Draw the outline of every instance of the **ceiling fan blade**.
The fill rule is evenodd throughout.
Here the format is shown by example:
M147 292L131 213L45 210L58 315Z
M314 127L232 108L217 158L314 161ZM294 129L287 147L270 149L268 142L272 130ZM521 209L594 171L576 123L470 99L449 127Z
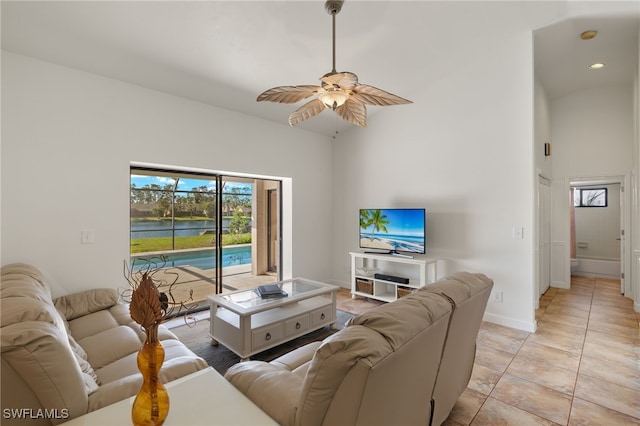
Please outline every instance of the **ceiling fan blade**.
M413 102L372 86L363 84L356 86L353 90L354 94L353 97L366 104L382 106L386 106L411 103Z
M337 107L335 110L336 113L345 120L361 127L366 127L366 107L364 103L360 101L353 98L349 98L343 105Z
M319 99L315 99L305 104L292 113L289 118L289 125L294 126L301 122L318 114L323 111L326 107L324 103Z
M257 101L268 101L282 103L295 103L314 95L323 90L322 87L314 85L300 85L298 86L281 86L272 88L264 92L258 96Z
M323 88L327 89L327 86L334 88L352 89L358 85L358 77L354 73L348 72L342 72L338 73L330 73L326 74L320 79L322 83Z

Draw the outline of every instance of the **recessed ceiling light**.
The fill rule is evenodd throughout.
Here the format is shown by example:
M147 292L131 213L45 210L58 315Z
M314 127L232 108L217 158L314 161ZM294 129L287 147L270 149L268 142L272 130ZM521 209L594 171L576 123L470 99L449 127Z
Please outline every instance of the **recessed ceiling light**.
M606 65L603 63L595 63L589 66L591 67L588 68L595 70L603 68Z
M589 40L595 38L598 32L595 30L588 30L581 33L580 38L583 40Z

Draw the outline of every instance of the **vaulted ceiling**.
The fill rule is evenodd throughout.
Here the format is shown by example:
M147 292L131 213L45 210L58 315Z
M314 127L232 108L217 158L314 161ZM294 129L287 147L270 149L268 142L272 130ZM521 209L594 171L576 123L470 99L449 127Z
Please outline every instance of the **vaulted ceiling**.
M288 116L298 106L256 102L257 95L268 88L283 85L317 84L320 77L331 70L331 18L325 10L323 1L78 1L3 1L1 5L2 47L6 50L256 116L286 125ZM502 35L502 25L509 21L528 22L534 29L536 73L551 99L590 86L630 83L637 74L638 52L638 16L631 2L621 2L618 8L602 6L579 18L559 19L569 9L565 1L552 2L363 1L352 0L346 2L337 18L337 70L357 73L361 81L411 100L420 90L455 69L463 56L477 58L478 66L482 66L482 52ZM300 124L300 128L328 135L349 130L354 127L326 110L319 116ZM587 42L578 39L584 29L598 29L599 37ZM403 106L369 107L369 121L386 108L408 108ZM603 70L594 72L585 68L595 61L607 63Z

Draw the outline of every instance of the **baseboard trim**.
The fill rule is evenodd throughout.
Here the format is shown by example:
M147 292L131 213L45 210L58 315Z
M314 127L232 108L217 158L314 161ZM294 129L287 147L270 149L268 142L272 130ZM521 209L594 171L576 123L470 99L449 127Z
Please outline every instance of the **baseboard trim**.
M537 322L535 321L531 322L523 321L490 313L485 313L483 317L483 321L485 321L529 332L535 333L537 326Z

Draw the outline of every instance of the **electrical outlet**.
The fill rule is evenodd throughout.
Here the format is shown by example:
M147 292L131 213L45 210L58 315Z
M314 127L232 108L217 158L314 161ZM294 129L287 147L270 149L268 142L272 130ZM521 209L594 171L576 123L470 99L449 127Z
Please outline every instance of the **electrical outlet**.
M503 292L501 291L493 290L491 294L491 299L493 302L502 303L503 301Z

